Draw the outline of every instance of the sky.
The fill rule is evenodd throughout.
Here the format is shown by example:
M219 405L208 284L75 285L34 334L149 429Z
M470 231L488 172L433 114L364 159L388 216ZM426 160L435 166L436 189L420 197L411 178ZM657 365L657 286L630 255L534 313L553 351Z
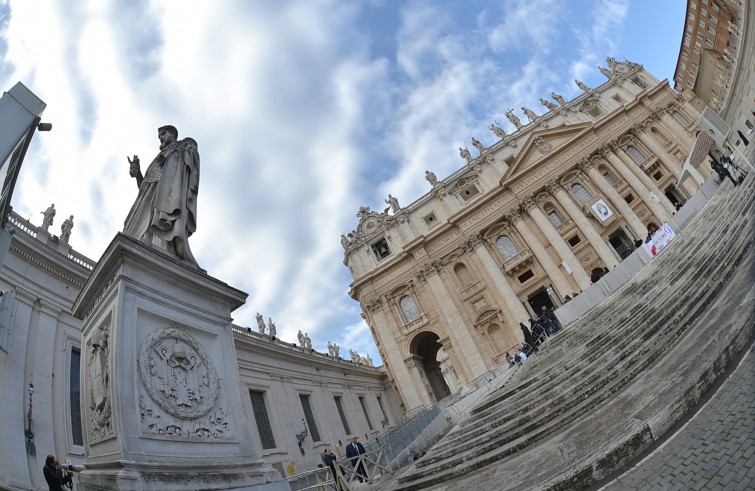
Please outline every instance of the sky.
M580 94L575 78L594 88L606 80L596 67L608 56L640 63L659 80L672 80L682 37L686 4L684 0L421 0L402 2L390 0L120 1L0 0L0 88L6 92L19 80L47 104L42 120L53 124L52 132L37 133L27 154L13 198L14 211L40 226L43 211L53 202L58 212L50 233L59 234L63 219L74 214L71 247L96 261L122 226L138 190L125 156L139 154L144 169L158 151L157 127L170 123L178 128L179 138L192 137L198 142L201 164L196 232L189 241L200 266L209 274L249 294L246 304L233 313L235 324L256 329L255 312L275 321L280 339L295 343L298 330L309 334L314 348L325 353L329 341L339 344L342 356L351 349L382 363L359 306L348 294L351 277L343 262L340 234L354 230L360 205L382 210L389 192L405 207L430 190L423 174L430 169L441 179L464 165L457 151L475 137L488 147L498 139L487 127L494 121L510 133L514 129L503 114L512 107L523 121L522 106L544 113L539 100L554 91L568 100Z

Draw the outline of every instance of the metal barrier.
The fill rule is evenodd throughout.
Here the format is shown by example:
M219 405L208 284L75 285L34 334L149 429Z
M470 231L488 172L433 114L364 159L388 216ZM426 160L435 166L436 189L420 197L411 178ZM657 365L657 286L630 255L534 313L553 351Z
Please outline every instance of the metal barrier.
M352 491L352 484L356 481L366 481L371 484L377 481L385 474L392 474L393 470L384 450L380 448L352 458L341 458L334 461L333 468L326 466L292 475L285 479L293 491L305 491L309 490L326 491ZM363 469L364 474L357 472Z
M441 410L438 405L434 405L422 412L415 415L411 418L382 436L377 437L366 444L365 448L368 452L382 449L390 460L394 459L404 450L409 447L412 443L435 418L440 414Z

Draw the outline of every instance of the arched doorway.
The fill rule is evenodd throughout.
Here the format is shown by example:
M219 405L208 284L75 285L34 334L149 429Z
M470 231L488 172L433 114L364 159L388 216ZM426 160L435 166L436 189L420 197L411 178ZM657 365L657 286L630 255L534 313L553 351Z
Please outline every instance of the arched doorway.
M439 401L451 394L450 390L442 374L438 354L442 347L439 341L439 337L433 332L426 331L418 334L412 341L410 347L411 354L417 357L421 362L424 373L435 400Z

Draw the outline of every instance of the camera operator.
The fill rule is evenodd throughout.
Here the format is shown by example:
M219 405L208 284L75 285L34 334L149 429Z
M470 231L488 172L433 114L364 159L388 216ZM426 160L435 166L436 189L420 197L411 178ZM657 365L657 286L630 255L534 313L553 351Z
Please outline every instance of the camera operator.
M43 468L43 474L48 485L49 491L64 491L63 487L66 486L70 487L71 477L64 467L60 465L54 455L48 455L45 462L45 466Z

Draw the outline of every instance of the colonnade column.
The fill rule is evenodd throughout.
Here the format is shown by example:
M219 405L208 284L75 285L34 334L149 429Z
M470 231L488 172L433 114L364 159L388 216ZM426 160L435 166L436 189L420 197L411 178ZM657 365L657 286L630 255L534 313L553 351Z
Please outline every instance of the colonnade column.
M547 191L553 195L561 205L566 212L574 221L576 225L596 252L607 268L613 269L619 262L598 233L581 211L572 200L566 191L554 181L546 186Z
M424 402L423 406L428 406L433 404L434 393L428 379L421 361L414 356L411 356L405 360L404 369L409 373L413 372L410 378L414 381L419 381L419 385L415 388L416 392L415 396L422 394L427 396L422 398Z
M406 405L406 411L417 408L423 407L427 404L420 399L417 383L422 380L410 376L410 373L405 364L402 353L397 344L391 324L386 317L382 298L377 297L365 303L365 309L369 314L373 321L374 330L378 335L384 347L383 352L387 358L385 361L393 370L399 390ZM410 388L406 386L406 381L412 380L413 384Z
M691 150L695 142L695 138L687 132L686 128L672 115L668 113L665 109L653 110L653 116L665 126L686 148L688 154Z
M640 165L635 163L627 153L619 145L612 141L611 148L630 171L634 173L647 189L654 193L660 201L660 205L668 212L669 216L673 214L676 210L671 202L666 196L664 192L659 188L653 179L644 172Z
M572 275L579 286L583 290L587 289L591 284L590 278L573 252L550 221L539 208L531 195L522 200L522 207L533 219L562 260L569 264L572 271Z
M600 146L599 152L603 158L607 159L612 165L622 176L629 185L640 197L656 218L662 222L666 222L670 219L671 215L666 209L652 198L650 189L644 185L638 177L614 152L615 145L608 144ZM640 168L634 167L644 174Z
M606 196L615 208L622 216L632 231L636 238L644 239L647 234L646 228L642 222L632 209L613 187L607 182L595 167L595 164L587 160L583 160L578 164L578 168L588 176L597 186L603 195Z
M426 280L437 299L438 306L447 325L449 337L454 345L458 347L460 351L459 355L455 359L455 364L464 370L467 383L488 371L488 370L468 329L454 303L450 294L439 276L442 266L439 260L434 260L424 265L417 274L420 278Z
M679 180L682 173L681 169L682 165L675 160L663 147L663 146L647 133L641 123L635 123L630 127L630 132L649 148L661 161L666 168ZM691 196L696 190L696 186L685 180L682 185Z
M477 255L497 290L501 295L503 299L505 307L512 321L512 325L516 326L520 322L527 322L530 317L505 276L486 247L485 242L478 236L467 239L466 243Z
M571 295L573 290L566 279L545 248L529 228L518 210L513 210L506 215L507 220L513 225L520 234L539 262L549 277L560 296L561 300L567 295Z

